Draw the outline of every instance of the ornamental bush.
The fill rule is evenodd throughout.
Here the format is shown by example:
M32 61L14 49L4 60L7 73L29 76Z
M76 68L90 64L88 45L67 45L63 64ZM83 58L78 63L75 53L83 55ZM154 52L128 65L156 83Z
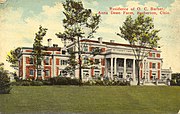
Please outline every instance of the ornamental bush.
M9 94L11 89L13 89L9 86L11 86L10 79L8 76L8 73L2 68L0 68L0 94Z

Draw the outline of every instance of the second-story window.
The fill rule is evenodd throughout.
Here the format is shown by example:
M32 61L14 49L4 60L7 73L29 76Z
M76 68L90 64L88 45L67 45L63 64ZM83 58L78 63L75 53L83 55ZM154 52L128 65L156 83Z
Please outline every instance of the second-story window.
M60 65L67 65L67 60L61 60L60 63Z
M31 56L30 60L30 64L33 64L34 62L34 60Z
M83 49L86 53L88 51L88 47L89 46L85 45L84 44Z
M45 60L45 65L49 65L50 61L49 57L46 57Z
M152 63L152 68L155 69L156 67L156 63Z
M155 57L155 53L152 53L152 57Z
M100 63L99 59L95 59L94 64L99 64Z

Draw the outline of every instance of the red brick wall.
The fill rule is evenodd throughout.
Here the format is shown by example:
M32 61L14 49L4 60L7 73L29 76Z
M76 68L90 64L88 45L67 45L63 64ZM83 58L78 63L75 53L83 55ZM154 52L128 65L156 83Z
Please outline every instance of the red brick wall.
M56 52L56 54L62 54L60 52Z
M32 52L32 50L27 50L24 52Z
M56 58L56 65L59 65L59 58Z
M94 68L91 68L91 75L93 78L94 74Z
M152 74L152 71L151 69L149 73L150 79L153 79L151 78Z
M152 53L149 52L149 57L152 57Z
M160 70L158 70L158 79L160 79Z
M35 78L36 74L34 66L26 66L26 77L27 79L30 78L32 79ZM31 68L34 72L34 75L32 76L30 76L30 72Z
M28 57L26 57L26 64L29 64L30 62L30 58Z
M101 48L101 52L105 52L105 48Z
M52 58L50 58L50 65L52 65Z
M105 68L103 66L102 68L102 76L104 77L105 72Z
M141 69L140 72L140 77L142 78L143 73Z
M105 59L101 59L101 65L104 66L105 66Z
M89 47L89 51L92 51L93 47Z
M51 66L44 66L44 70L49 70L49 76L45 76L45 72L44 74L44 78L47 79L52 77L51 74L52 70L51 72Z
M22 77L23 75L23 59L24 58L20 59L19 64L19 76Z
M152 68L152 62L150 62L149 67L150 68Z
M59 74L59 67L56 67L56 76L60 75Z
M160 54L157 54L157 57L160 58Z
M161 66L159 62L158 63L158 68L159 70Z

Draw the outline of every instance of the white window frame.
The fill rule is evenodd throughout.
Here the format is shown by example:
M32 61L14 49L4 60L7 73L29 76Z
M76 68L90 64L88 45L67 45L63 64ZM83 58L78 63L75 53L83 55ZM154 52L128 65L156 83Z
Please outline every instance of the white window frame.
M29 71L30 76L34 76L34 71L35 70L31 69ZM32 74L31 75L31 73L32 73Z

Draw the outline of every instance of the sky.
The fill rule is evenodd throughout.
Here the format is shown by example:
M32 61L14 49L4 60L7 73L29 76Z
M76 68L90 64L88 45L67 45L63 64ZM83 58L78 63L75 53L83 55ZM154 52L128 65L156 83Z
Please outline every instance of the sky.
M98 29L94 40L97 40L98 37L102 37L104 41L108 41L114 39L118 43L127 43L125 40L117 36L116 33L120 32L119 28L123 23L128 15L127 12L133 12L133 14L129 14L134 18L137 17L137 12L149 12L154 14L146 14L146 16L152 17L155 25L155 29L160 29L159 35L162 39L158 42L161 48L158 50L162 51L163 63L163 68L167 68L167 70L170 66L173 72L180 72L180 64L179 66L180 58L180 40L178 40L178 36L180 36L180 0L83 0L84 8L90 8L95 13L101 13L101 22ZM63 12L63 8L62 3L66 0L0 0L0 40L1 38L0 47L0 62L3 62L5 65L5 69L12 70L9 66L10 65L6 60L6 56L9 51L18 47L32 47L34 40L35 34L38 30L39 24L48 29L47 33L43 40L43 44L47 46L47 39L52 38L53 43L63 46L60 39L58 39L54 33L63 32L62 21L64 17ZM110 10L110 8L114 8L129 9L127 10ZM120 12L120 14L111 14L111 11L116 12ZM151 10L157 8L161 9L163 10ZM102 12L109 13L107 14L102 14ZM137 10L140 8L142 10Z

